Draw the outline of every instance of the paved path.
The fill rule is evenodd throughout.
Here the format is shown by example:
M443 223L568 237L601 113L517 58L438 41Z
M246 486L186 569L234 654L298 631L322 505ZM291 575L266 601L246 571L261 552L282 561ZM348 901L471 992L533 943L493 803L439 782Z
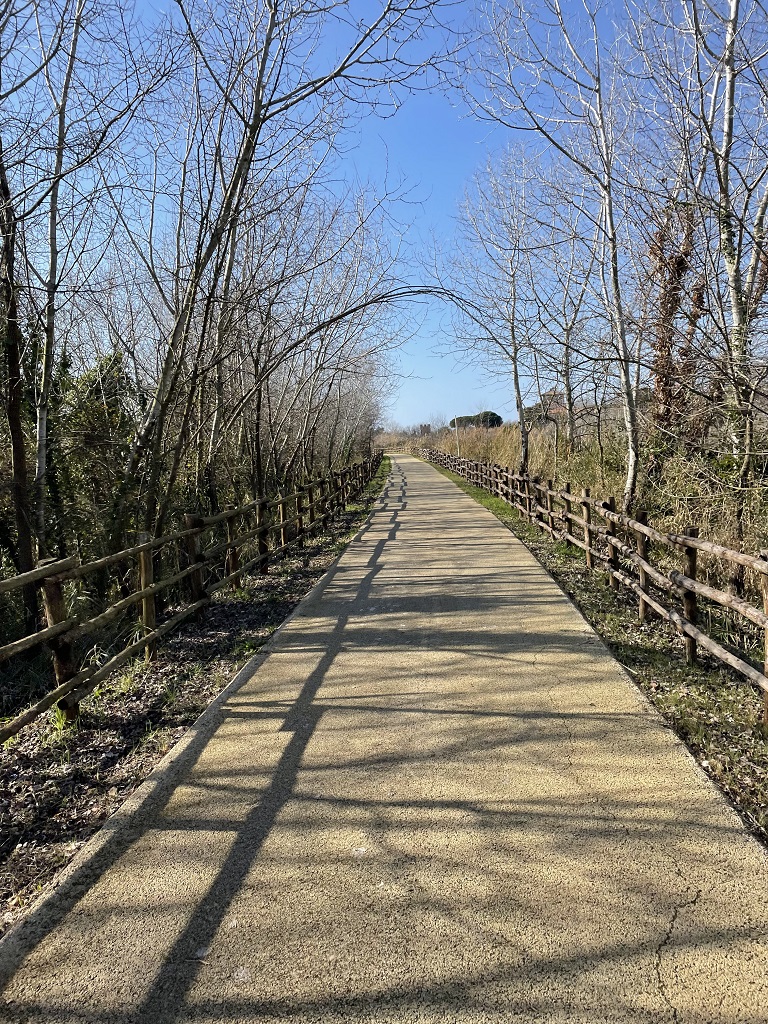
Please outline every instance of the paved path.
M51 899L0 947L4 1019L15 1022L310 1022L706 1022L768 1022L768 865L765 856L530 554L493 518L430 467L398 455L380 507L321 587L306 601L272 646L198 725L171 764L153 778L129 815L117 815Z

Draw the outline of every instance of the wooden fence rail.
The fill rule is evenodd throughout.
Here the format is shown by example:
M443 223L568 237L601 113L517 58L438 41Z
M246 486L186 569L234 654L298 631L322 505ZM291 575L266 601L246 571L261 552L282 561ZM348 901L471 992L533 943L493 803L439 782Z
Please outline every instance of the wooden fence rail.
M322 479L311 481L294 492L270 501L257 501L210 516L185 515L184 529L152 540L141 534L136 545L85 564L76 557L46 560L30 572L0 581L0 595L11 593L31 584L41 587L47 626L0 647L0 664L38 647L47 646L52 656L56 687L23 712L0 724L0 742L4 742L55 704L71 719L78 715L80 701L122 664L144 651L147 658L152 658L158 640L189 618L201 612L210 602L212 595L226 586L240 587L243 574L252 571L266 572L269 563L294 546L301 545L308 534L322 530L331 516L360 494L378 470L382 457L380 451L365 461ZM71 613L65 585L113 567L119 569L121 588L129 590L122 598L88 618ZM83 665L73 646L76 641L120 620L126 611L138 605L140 610L129 629L135 638L101 665ZM158 624L158 596L183 583L188 603L178 612ZM159 554L172 569L170 574L155 580Z
M681 534L665 533L650 526L643 511L632 517L616 511L616 499L599 500L586 489L576 498L570 484L555 490L553 482L512 472L508 467L481 463L429 449L416 452L423 459L448 470L506 502L554 541L563 541L585 553L587 567L607 572L613 589L624 587L638 596L638 616L643 622L651 611L673 624L684 637L688 664L695 663L699 646L750 681L762 691L764 703L763 720L768 725L768 552L754 555L736 551L699 537L695 526ZM746 652L719 643L704 630L701 623L703 607L722 608L762 628L763 663L757 667ZM762 609L735 594L720 589L703 581L699 553L732 565L742 566L756 573L762 598ZM667 555L652 564L651 553ZM677 569L668 564L677 557L682 563Z

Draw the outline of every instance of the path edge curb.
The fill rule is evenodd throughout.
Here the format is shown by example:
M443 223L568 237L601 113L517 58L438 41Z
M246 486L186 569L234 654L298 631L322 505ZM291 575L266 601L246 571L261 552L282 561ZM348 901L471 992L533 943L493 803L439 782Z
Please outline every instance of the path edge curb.
M317 597L329 584L347 550L367 528L378 509L378 503L387 485L386 479L367 516L320 577L254 655L250 657L132 793L104 822L31 904L26 912L0 939L0 992L5 987L24 959L48 930L44 921L63 900L66 913L92 884L88 868L98 868L99 857L106 857L110 846L123 842L126 846L118 851L118 857L128 848L132 834L138 832L155 807L163 802L163 796L172 792L175 770L181 770L221 725L223 705L253 677L270 655L285 628L302 612L304 605Z

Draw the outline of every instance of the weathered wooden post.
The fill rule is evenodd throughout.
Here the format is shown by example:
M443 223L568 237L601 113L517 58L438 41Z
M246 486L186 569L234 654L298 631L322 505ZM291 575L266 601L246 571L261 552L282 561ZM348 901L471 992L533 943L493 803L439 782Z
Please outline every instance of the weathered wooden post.
M342 512L345 510L347 501L347 472L346 467L339 472L339 508Z
M586 547L585 555L587 568L591 570L594 566L594 562L592 552L591 529L591 507L589 502L590 494L590 488L582 488L582 499L581 503L583 511L584 525L584 540Z
M761 585L763 605L764 612L768 615L768 574L764 573L761 576ZM764 654L763 675L768 677L768 626L764 630ZM768 729L768 691L763 690L763 724ZM760 551L760 559L768 561L768 551Z
M314 482L309 482L306 487L307 497L308 523L308 528L311 532L314 526L316 518Z
M565 517L564 515L565 525L565 537L568 548L572 550L573 546L571 539L572 534L571 525L572 504L570 498L571 490L571 486L570 482L565 482L563 490L568 497L564 497Z
M619 568L617 550L611 540L617 537L616 525L613 520L608 519L607 536L609 552L609 576L611 589L615 591L619 590L619 580L614 576L613 572ZM608 500L602 504L610 513L615 513L616 509L616 501L614 496L610 496Z
M242 578L239 572L239 554L238 549L235 543L237 532L235 526L237 517L234 515L227 519L226 523L228 546L226 556L225 571L225 575L229 576L236 573L231 582L231 586L233 590L239 589L242 585Z
M304 517L304 508L302 487L300 485L296 494L296 509L297 531L297 538L298 546L302 547L304 543L304 534L305 530Z
M154 581L154 570L153 553L150 547L139 552L139 574L140 584L139 589L143 591L152 586ZM156 629L156 606L154 593L142 597L142 607L141 620L145 635L151 634ZM148 641L145 646L145 658L148 662L153 659L155 652L155 645L154 641ZM150 538L146 531L138 534L139 545L149 543Z
M641 531L635 530L636 546L638 557L646 561L648 560L648 537ZM638 618L641 623L646 620L648 613L649 607L642 596L639 597ZM645 569L642 565L638 565L638 578L641 589L645 591L647 588L647 574ZM647 525L647 513L644 511L638 511L635 516L636 521L642 525Z
M268 570L268 554L269 550L268 537L268 513L267 502L262 499L257 503L256 512L257 544L259 557L259 570L260 574L266 574Z
M683 596L683 615L691 624L696 625L697 619L697 595L693 592L686 589ZM685 548L686 564L685 574L690 580L695 580L697 575L697 549L691 546ZM695 664L697 657L697 647L696 640L686 634L685 639L686 660L689 665ZM697 527L687 527L684 532L686 536L697 539L699 532Z
M533 524L543 533L543 522L540 501L540 478L536 476L531 479L533 491Z
M190 566L197 564L199 566L189 577L190 595L193 603L203 599L205 595L202 572L202 558L200 548L200 534L204 525L201 516L190 514L184 514L184 529L197 531L185 538L185 545Z
M68 615L61 582L54 578L47 578L42 581L43 603L48 627L53 626L67 619ZM72 647L66 637L60 636L49 640L49 647L52 653L53 663L57 686L60 686L76 674L76 669ZM67 721L76 720L79 714L79 702L68 704L65 698L58 706L63 709ZM41 560L40 566L55 562L54 558Z
M554 539L555 530L554 527L554 514L552 492L554 484L553 480L547 480L546 485L546 497L547 521L549 530L550 538Z
M323 477L320 482L320 495L321 521L322 525L326 524L330 515L331 508L330 505L331 500L329 496L330 491L329 480Z
M285 497L281 496L278 503L278 507L280 534L280 544L283 548L288 542L288 531L286 509L286 502Z

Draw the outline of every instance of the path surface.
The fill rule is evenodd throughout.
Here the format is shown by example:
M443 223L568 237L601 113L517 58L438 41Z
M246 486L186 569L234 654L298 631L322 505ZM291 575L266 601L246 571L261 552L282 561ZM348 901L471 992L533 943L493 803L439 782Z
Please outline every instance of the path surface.
M242 685L200 723L172 764L152 779L131 817L117 816L52 898L0 947L5 1021L104 1024L158 1022L355 1021L378 1022L768 1022L768 866L767 859L533 557L496 520L435 471L414 459L398 456L380 507L321 587L309 597Z

